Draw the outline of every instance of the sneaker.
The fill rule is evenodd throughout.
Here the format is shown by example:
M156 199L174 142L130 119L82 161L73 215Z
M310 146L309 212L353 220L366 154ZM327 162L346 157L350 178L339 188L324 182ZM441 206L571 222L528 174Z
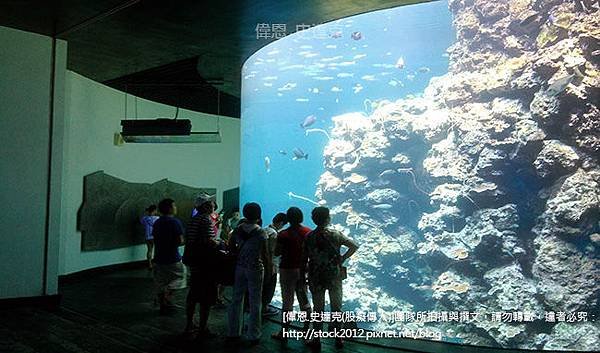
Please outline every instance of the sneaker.
M263 311L262 315L266 317L270 316L274 316L278 314L279 314L279 312L278 310L274 308L269 306L266 310Z

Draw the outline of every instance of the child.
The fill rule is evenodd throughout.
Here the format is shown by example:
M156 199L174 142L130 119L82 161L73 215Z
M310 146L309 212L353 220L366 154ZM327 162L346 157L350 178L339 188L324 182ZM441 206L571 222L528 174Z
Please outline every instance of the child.
M146 255L149 270L152 270L153 266L152 263L153 249L154 245L152 231L153 233L153 226L155 221L159 218L157 214L157 206L153 204L146 208L144 216L141 217L140 221L144 228L145 239L147 247L147 257Z

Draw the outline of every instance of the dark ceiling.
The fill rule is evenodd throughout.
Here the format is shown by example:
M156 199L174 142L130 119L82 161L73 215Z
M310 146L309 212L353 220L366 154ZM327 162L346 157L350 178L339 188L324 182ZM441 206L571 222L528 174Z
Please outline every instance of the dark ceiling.
M258 0L250 1L232 0L210 1L152 0L58 0L54 1L0 0L0 25L56 36L68 41L68 68L94 80L122 89L149 99L198 111L239 117L240 78L243 62L257 50L275 39L256 39L256 29L258 23L287 24L287 34L294 33L297 24L318 24L360 13L423 1L419 0Z

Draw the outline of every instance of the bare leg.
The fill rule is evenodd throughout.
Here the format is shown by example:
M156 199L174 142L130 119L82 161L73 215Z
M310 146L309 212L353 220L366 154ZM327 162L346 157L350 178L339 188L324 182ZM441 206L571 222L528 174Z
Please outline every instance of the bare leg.
M152 260L153 254L153 249L154 245L152 240L147 240L146 244L147 246L147 252L146 256L148 264L148 268L151 269L153 268Z

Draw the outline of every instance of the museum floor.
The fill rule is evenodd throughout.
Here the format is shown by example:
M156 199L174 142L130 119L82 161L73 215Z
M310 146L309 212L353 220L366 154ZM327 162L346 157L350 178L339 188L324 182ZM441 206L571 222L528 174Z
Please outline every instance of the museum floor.
M100 274L91 274L61 284L62 304L59 309L50 311L40 308L12 308L0 310L0 353L85 353L182 352L225 352L226 309L215 309L209 324L210 329L220 336L203 342L188 343L180 336L184 326L184 312L182 308L170 316L161 316L153 306L151 273L144 269L129 269ZM477 349L453 346L432 347L431 343L421 341L419 350L407 350L369 345L359 342L348 342L342 351L351 353L366 352L413 352L432 349L437 352L481 352L492 353L500 350L481 348ZM263 328L265 337L258 346L251 347L243 345L231 352L311 352L300 341L290 340L286 348L270 338L270 333L281 328L276 322L266 321ZM336 352L332 342L325 342L320 352ZM183 293L178 293L178 300L183 303Z

